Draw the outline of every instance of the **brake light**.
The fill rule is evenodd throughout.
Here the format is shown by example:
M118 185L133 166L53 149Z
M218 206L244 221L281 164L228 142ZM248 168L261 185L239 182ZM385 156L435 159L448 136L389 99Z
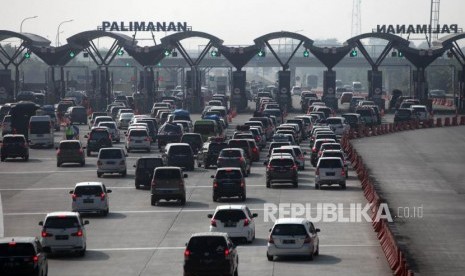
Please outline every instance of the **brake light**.
M147 137L143 140L145 141L149 141L151 140Z
M156 186L156 182L153 180L152 179L151 186L154 187Z
M217 227L217 224L215 219L211 219L211 226L216 227Z
M345 170L343 168L341 171L341 176L345 176Z
M57 151L57 155L60 155L61 153L61 149L58 149Z
M38 263L39 259L39 258L36 254L35 257L34 255L32 259L34 263Z
M274 241L271 235L270 234L268 241L268 243L273 244L274 244Z
M245 160L244 157L241 157L240 160L242 162L246 161Z
M104 164L100 161L98 161L97 164L99 166L103 165Z
M318 153L318 157L321 157L322 153L322 151L319 151Z
M251 150L253 150L253 152L257 152L257 148L255 147Z
M10 243L9 241L9 246L11 247L16 246L16 242L15 241L11 241Z
M244 221L244 226L248 226L250 222L249 219L246 218Z
M53 235L54 234L48 233L44 230L41 232L41 236L44 237L52 237Z
M129 136L127 139L128 142L131 142L131 138Z
M218 187L218 185L217 181L214 181L213 183L213 187L216 188Z
M312 150L313 153L317 153L315 152L317 151L315 147L313 147Z
M76 200L78 196L77 195L73 193L72 196L73 201L77 201Z
M101 200L103 201L104 200L106 195L105 194L103 191L100 195Z
M242 189L245 185L244 181L243 182L242 180L240 185Z
M266 169L271 171L275 169L270 165L268 165L267 167L268 168Z
M291 168L291 169L296 170L298 169L297 165L293 165Z
M230 253L229 249L225 249L224 253L225 257L228 257Z
M261 137L260 136L256 136L255 139L257 141L261 141Z
M72 233L71 236L83 237L81 236L83 236L83 232L80 228L76 233Z
M315 175L319 175L319 168L317 168L315 172Z
M190 250L186 249L184 252L185 261L186 260L188 260L191 254Z
M310 236L307 235L304 240L304 243L311 243L312 240Z
M79 154L83 155L81 154L83 154L83 149L81 147L79 150Z

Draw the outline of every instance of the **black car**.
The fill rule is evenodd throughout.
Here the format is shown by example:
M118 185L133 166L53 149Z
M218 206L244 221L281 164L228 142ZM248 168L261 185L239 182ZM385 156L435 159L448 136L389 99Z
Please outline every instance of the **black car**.
M164 146L169 143L178 143L180 140L183 133L182 134L182 129L179 125L168 122L164 124L159 128L157 137L158 143L158 147L160 150L162 146Z
M20 157L24 159L24 161L28 161L29 157L29 146L24 135L20 134L9 134L4 136L0 150L0 157L2 162L6 160L6 158L13 158Z
M291 156L275 155L271 157L269 161L264 163L267 167L266 168L266 187L269 188L271 187L271 183L284 183L288 182L292 183L294 187L298 187L298 167L294 160Z
M400 108L396 110L394 117L394 124L396 124L404 122L419 121L419 118L417 114L413 109L409 108Z
M140 190L140 186L144 186L144 188L150 188L151 182L153 177L154 169L158 167L163 167L163 159L160 157L142 157L137 160L134 166L135 170L135 188Z
M46 276L48 273L48 263L46 255L38 239L34 237L16 237L12 238L0 238L0 275L4 276L17 275Z
M91 156L91 152L98 152L101 148L105 148L112 147L112 141L111 136L107 128L105 127L93 127L88 135L83 136L88 139L87 140L87 145L86 150L87 156Z
M211 142L207 142L203 144L202 148L198 151L197 158L197 164L199 168L203 165L205 169L208 169L211 165L216 166L219 155L222 149L227 148L228 144L224 142L212 141Z
M239 265L238 253L234 244L226 233L216 232L194 233L187 244L184 253L184 276L203 275L238 275L238 263Z
M186 133L182 135L180 143L187 143L190 145L193 152L196 155L202 147L203 143L203 142L201 134L195 133Z
M162 155L164 162L167 166L174 166L184 168L187 170L192 171L194 170L195 164L194 155L191 148L189 144L185 143L168 143Z
M224 197L239 197L242 201L246 201L246 188L245 179L241 169L239 168L226 167L217 169L216 174L211 176L213 179L213 193L212 197L214 202L218 201L219 198Z

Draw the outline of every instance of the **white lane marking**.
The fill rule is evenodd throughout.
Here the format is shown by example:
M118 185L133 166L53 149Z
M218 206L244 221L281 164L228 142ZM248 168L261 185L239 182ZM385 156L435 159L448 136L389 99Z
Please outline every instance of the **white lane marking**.
M86 249L89 251L144 251L165 250L183 250L186 248L184 247L138 247L130 248L132 247L129 247L125 248L98 248ZM320 247L378 247L381 245L377 244L329 244L325 245L320 245ZM265 245L248 245L244 246L239 246L239 248L262 248L267 246Z
M46 187L44 188L0 188L0 192L3 191L42 191L61 190L66 190L73 189L73 187ZM113 187L107 186L108 189L132 189L136 190L134 186L123 186ZM186 188L188 189L203 188L212 188L212 186L210 185L189 186L187 184ZM253 184L255 185L248 184L247 187L264 187L264 185ZM312 186L314 185L300 184L298 185L301 186Z
M61 173L71 173L90 172L96 172L96 169L91 169L93 170L75 170L69 171L65 170L59 171L61 170L45 171L32 171L14 172L0 172L0 175L14 175L33 174L42 174ZM128 172L135 172L133 171L129 171L128 169Z
M0 196L0 238L3 238L4 236L4 220L3 207L1 193Z

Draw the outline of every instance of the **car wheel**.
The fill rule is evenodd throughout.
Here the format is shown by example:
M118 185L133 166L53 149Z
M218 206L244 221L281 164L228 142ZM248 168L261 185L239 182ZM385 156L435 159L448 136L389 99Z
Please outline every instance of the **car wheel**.
M105 209L107 210L104 210L102 214L104 215L102 216L106 216L104 217L108 216L109 212L109 208Z
M80 166L83 167L85 166L85 161L84 161L80 163Z
M340 187L343 191L344 190L346 189L346 182L344 181L345 182L341 182Z
M151 199L151 204L152 206L156 206L158 203L158 199L154 196L152 194Z
M311 254L307 257L309 261L313 261L313 253L314 252L310 253Z
M320 189L320 184L316 183L315 184L315 189L318 189L316 190Z
M135 188L138 189L140 189L140 185L136 182L135 184Z
M186 203L186 198L184 197L180 199L180 203L183 207Z
M318 244L317 249L314 254L316 256L320 255L319 254L319 246Z
M268 261L273 261L274 257L275 256L269 255L268 253L266 254Z
M124 170L121 174L122 177L126 177L127 173L127 170Z
M246 200L246 195L244 192L244 194L240 196L240 200L243 202L247 201Z
M251 172L251 171L250 167L247 171L247 176L249 176Z
M127 153L130 153L131 149L129 148L127 148Z
M204 166L205 169L209 169L209 167L210 167L208 163L205 163Z
M202 167L201 163L197 163L197 167L200 168Z
M61 163L57 162L57 167L60 167L61 165Z
M6 156L1 156L0 160L2 161L0 162L4 162L6 158Z
M349 175L348 170L346 172L346 179L348 179Z
M85 249L83 249L79 251L78 251L77 255L80 257L84 257L86 252L86 247L83 248Z
M270 188L271 186L271 185L270 181L266 181L266 188Z
M91 155L91 151L89 150L86 151L88 157L92 156Z
M120 143L120 139L118 139L117 138L116 143Z
M296 188L298 187L298 181L296 180L294 181L293 182L293 187Z
M146 149L147 153L150 153L151 149L150 147Z
M238 276L238 270L237 267L234 273L234 276Z
M27 155L24 157L24 161L28 161L29 159L29 155Z
M101 178L103 174L104 173L101 173L97 172L98 179L99 178Z
M214 202L217 202L218 200L218 196L214 195L213 194L212 198Z

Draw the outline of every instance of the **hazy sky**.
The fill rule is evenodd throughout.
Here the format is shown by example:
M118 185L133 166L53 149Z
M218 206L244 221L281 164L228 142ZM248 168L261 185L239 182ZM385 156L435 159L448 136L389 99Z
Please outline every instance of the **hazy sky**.
M37 15L38 17L24 22L22 31L38 34L51 40L54 46L58 26L60 22L70 19L75 21L61 25L61 43L65 44L65 38L86 30L93 30L104 21L185 21L196 31L203 31L223 39L226 45L252 45L255 38L268 33L278 31L296 31L312 39L336 38L342 42L351 37L352 8L353 0L229 0L179 0L175 1L145 0L128 1L116 0L2 0L2 15L0 19L0 29L19 32L21 22L24 18ZM361 32L369 32L379 24L428 24L431 0L361 0ZM465 0L442 0L440 7L440 24L458 24L460 28L465 28ZM156 33L157 39L165 35L164 33Z

